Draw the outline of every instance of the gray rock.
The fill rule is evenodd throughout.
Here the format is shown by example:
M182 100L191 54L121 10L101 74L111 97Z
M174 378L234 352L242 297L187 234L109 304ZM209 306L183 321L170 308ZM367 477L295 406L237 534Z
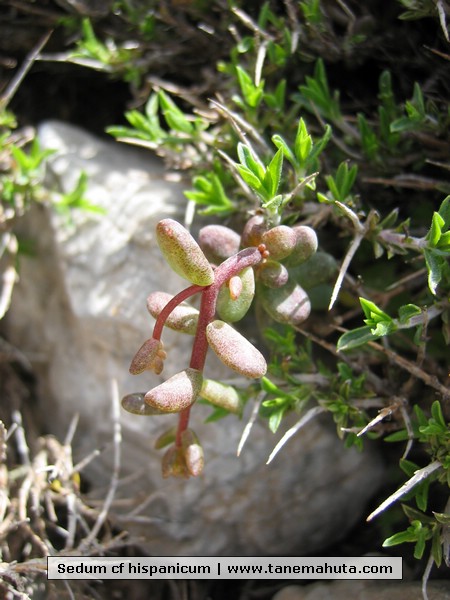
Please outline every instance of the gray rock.
M180 185L166 181L163 165L156 158L113 142L102 141L69 125L47 122L38 129L41 146L58 150L49 160L49 171L64 191L72 189L82 168L89 176L88 199L107 210L101 216L75 210L71 224L60 213L37 206L24 221L23 232L36 243L34 256L21 259L20 278L8 316L9 338L25 352L33 364L41 382L40 414L46 430L63 437L75 412L81 417L74 445L78 460L96 448L107 447L85 472L92 485L92 496L103 497L111 476L112 453L111 380L115 378L121 395L135 391L146 391L163 380L152 374L133 377L128 374L129 359L150 334L153 321L145 309L147 294L158 289L174 293L187 286L163 261L154 239L154 228L159 219L169 216L183 220L184 201ZM113 510L119 522L135 535L141 535L153 555L311 554L343 537L360 516L368 499L379 486L383 469L375 455L344 449L328 419L313 421L295 437L269 466L264 465L276 441L265 424L256 423L240 459L236 457L236 449L244 424L234 417L206 425L202 422L209 411L203 406L193 407L193 426L205 447L206 465L203 477L187 481L160 478L160 453L152 449L153 440L160 432L176 422L176 416L145 418L121 412L122 438L122 460L117 498L128 499ZM188 366L192 337L167 333L164 338L168 352L164 378ZM211 358L205 374L210 377L232 376Z
M316 583L304 586L288 586L284 588L274 596L272 600L347 600L351 598L355 600L423 600L421 582L379 582L355 580L357 581L336 581L329 583ZM428 582L427 591L429 600L450 600L450 587L448 582Z

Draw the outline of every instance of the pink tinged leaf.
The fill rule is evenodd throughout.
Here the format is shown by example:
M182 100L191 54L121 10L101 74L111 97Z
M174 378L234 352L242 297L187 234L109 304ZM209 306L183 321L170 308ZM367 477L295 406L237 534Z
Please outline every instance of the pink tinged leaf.
M222 320L229 322L236 322L243 318L250 308L255 292L255 282L253 269L249 267L241 271L238 276L233 277L220 288L216 304L217 311ZM235 298L233 297L240 287L240 294ZM231 293L231 285L233 288L233 293ZM236 284L238 279L241 284Z
M199 244L209 261L217 265L238 252L240 247L240 236L234 231L222 225L208 225L199 230Z
M165 323L169 328L186 334L195 335L197 327L199 312L197 309L185 303L181 303L170 314ZM167 304L174 296L164 292L158 291L150 294L147 300L147 308L150 314L156 319Z
M264 309L275 321L282 323L287 323L293 325L298 325L307 319L311 310L311 306L309 298L306 292L300 286L293 283L289 283L281 288L276 288L272 289L267 287L261 286L260 298Z
M219 358L225 365L244 376L251 378L260 378L266 373L267 365L263 355L243 336L232 327L223 321L219 320L215 320L207 326L206 331L207 340L210 346Z
M202 373L196 369L188 368L173 376L158 386L146 393L145 398L146 403L167 413L174 413L179 412L188 408L194 403L201 389L203 378Z
M267 228L264 217L261 215L255 215L249 219L244 227L242 235L241 244L243 248L255 246L257 247L261 242L262 237Z
M242 410L242 402L235 388L229 385L223 384L214 380L206 379L203 382L202 388L199 396L216 406L223 408L228 411L235 414L241 414Z
M162 372L166 355L165 350L164 352L162 341L151 338L144 342L133 358L129 368L129 372L134 375L139 374L147 370L151 370L158 374Z
M289 281L289 274L285 266L276 261L269 260L264 262L258 267L257 274L258 279L265 285L272 288L282 287Z
M311 227L300 225L292 228L295 234L296 238L295 246L291 254L284 260L284 264L288 267L293 267L301 264L309 259L317 251L318 245L318 241L316 233Z
M172 219L164 219L157 224L156 231L156 236L159 247L166 260L173 270L182 277L194 284L202 286L210 286L214 281L214 273L212 268L206 257L200 247L188 231L179 223Z
M186 429L181 436L181 442L186 466L190 474L195 477L199 476L202 472L204 467L204 452L195 433L190 429Z
M121 403L123 409L130 413L135 415L148 416L152 416L161 415L166 413L158 409L152 407L147 404L144 399L145 395L144 393L133 393L129 394L122 398Z
M270 229L262 235L261 241L266 247L270 254L270 257L274 260L280 260L290 255L295 248L296 240L296 235L291 227L280 225Z
M187 479L189 478L190 474L185 461L183 449L180 447L173 445L168 448L162 459L162 474L163 478L173 477Z

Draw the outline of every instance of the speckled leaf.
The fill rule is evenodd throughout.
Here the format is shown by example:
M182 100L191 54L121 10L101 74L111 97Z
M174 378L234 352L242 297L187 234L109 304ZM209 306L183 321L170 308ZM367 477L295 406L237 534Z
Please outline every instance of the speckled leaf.
M204 467L204 454L203 449L195 433L191 429L187 429L182 433L181 438L182 447L186 466L190 474L195 477L199 476L202 472Z
M129 368L129 372L134 375L139 374L147 370L151 370L158 374L162 372L164 364L163 362L166 357L162 342L153 338L150 338L144 342L133 358Z
M295 247L296 241L296 236L292 228L284 225L280 225L270 229L262 235L261 242L266 245L267 250L270 252L270 258L277 261L287 257L287 256L291 254Z
M145 396L145 402L149 405L168 413L173 413L182 411L192 405L195 401L201 389L203 378L201 372L196 369L188 368L173 376L158 386L149 391Z
M268 287L275 288L284 286L289 281L289 273L285 266L278 262L272 260L268 260L260 265L257 272L258 280Z
M172 219L164 219L157 224L156 231L156 235L158 244L166 260L173 270L182 277L194 284L202 286L207 286L212 284L214 280L214 272L206 257L200 247L188 231L179 223Z
M199 230L199 244L209 261L217 265L238 252L240 247L240 236L234 231L227 227L220 225L208 225Z
M243 375L250 378L258 378L264 375L267 369L267 364L262 354L243 336L232 327L223 321L219 320L215 320L207 326L206 333L209 345L224 364L230 368Z
M144 416L149 416L162 415L167 413L148 405L145 401L144 396L145 398L145 393L132 393L127 395L122 398L121 402L123 409L132 414Z
M235 388L229 385L223 384L214 380L206 379L203 382L202 388L200 393L200 397L215 405L235 414L240 414L242 410L242 405L241 400Z
M317 250L318 246L318 241L316 233L311 227L300 225L292 228L296 237L295 247L291 253L283 261L286 267L293 267L301 264L308 260Z
M311 310L311 306L309 298L306 292L299 285L290 282L281 288L276 288L272 289L261 285L260 296L263 307L270 316L278 322L296 325L301 323L308 318Z
M199 311L186 303L180 303L171 313L165 322L165 325L174 330L195 336L198 320ZM156 319L160 313L173 296L164 292L159 291L151 293L147 299L147 308L150 314Z

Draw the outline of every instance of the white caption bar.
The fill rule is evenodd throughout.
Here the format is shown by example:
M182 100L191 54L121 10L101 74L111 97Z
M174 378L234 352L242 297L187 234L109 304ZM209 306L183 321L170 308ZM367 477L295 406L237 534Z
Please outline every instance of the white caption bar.
M214 557L118 557L114 558L72 557L48 557L48 579L226 579L377 579L381 580L392 579L402 579L402 557Z

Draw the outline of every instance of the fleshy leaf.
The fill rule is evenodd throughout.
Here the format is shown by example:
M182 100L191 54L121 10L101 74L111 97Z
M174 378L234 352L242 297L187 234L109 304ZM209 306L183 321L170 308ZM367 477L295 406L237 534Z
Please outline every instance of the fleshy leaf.
M257 247L261 242L262 235L267 229L264 217L258 214L259 215L255 215L248 220L243 230L241 243L243 248L255 246Z
M307 319L311 310L311 306L309 298L306 292L299 285L289 282L284 287L271 289L261 285L261 302L263 307L270 316L276 321L282 323L287 323L293 325L298 325Z
M204 467L204 456L203 449L195 433L191 429L187 429L182 433L181 438L182 448L186 466L190 474L195 477L199 476L202 472Z
M151 338L144 342L133 358L129 370L130 373L134 375L139 374L147 370L153 371L157 374L161 373L164 365L163 362L166 357L162 341Z
M261 377L266 373L267 365L263 355L243 336L232 327L223 321L219 320L215 320L206 327L206 334L209 345L224 364L235 371L249 378L257 378Z
M199 230L199 243L200 247L210 262L217 265L238 252L240 245L240 236L234 231L227 227L220 225L208 225Z
M174 330L191 335L195 335L197 327L199 311L195 308L185 303L180 303L171 313L165 322L165 325ZM158 291L151 293L147 299L147 308L150 314L156 319L162 310L173 297L173 296L167 293Z
M161 449L175 442L176 436L177 428L178 427L174 426L160 434L154 443L154 449ZM165 414L167 413L162 413Z
M172 219L164 219L157 224L156 231L156 235L158 244L167 262L175 272L192 283L201 286L207 286L212 284L214 280L214 272L206 257L200 247L188 231L179 223Z
M122 398L121 403L123 409L132 414L146 416L152 416L166 414L166 413L158 409L152 407L147 404L146 403L144 398L145 394L143 393L132 393L127 395Z
M195 401L201 389L203 378L201 372L195 369L188 368L173 376L158 386L146 393L145 398L145 402L151 406L168 413L174 413L179 412L191 406Z
M253 299L255 291L254 273L252 268L248 267L241 272L237 277L242 282L242 288L240 294L234 300L229 287L229 282L226 282L220 289L217 301L217 312L222 319L229 322L236 322L243 318L249 309Z
M265 285L272 288L276 288L284 286L289 281L289 273L285 266L278 262L272 260L268 260L260 265L258 269L258 279Z
M235 388L229 385L223 384L214 380L206 379L203 382L202 388L200 393L200 397L217 406L225 409L230 412L237 414L240 414L242 409L242 404L239 396Z
M302 264L295 267L288 267L290 278L297 282L300 286L307 290L323 283L329 282L336 272L337 268L337 263L333 256L324 252L317 252ZM295 255L293 254L287 260L289 260ZM287 261L283 264L288 265Z
M280 225L270 229L263 234L261 238L261 242L266 245L267 250L270 252L270 257L274 260L280 260L290 255L294 249L296 244L296 235L291 227Z
M162 474L163 478L173 477L187 479L189 478L190 474L186 464L183 449L172 444L167 450L162 459Z
M311 227L300 225L292 228L296 237L295 247L289 256L284 260L284 264L288 267L293 267L301 264L308 260L317 251L318 245L318 241L316 233Z

